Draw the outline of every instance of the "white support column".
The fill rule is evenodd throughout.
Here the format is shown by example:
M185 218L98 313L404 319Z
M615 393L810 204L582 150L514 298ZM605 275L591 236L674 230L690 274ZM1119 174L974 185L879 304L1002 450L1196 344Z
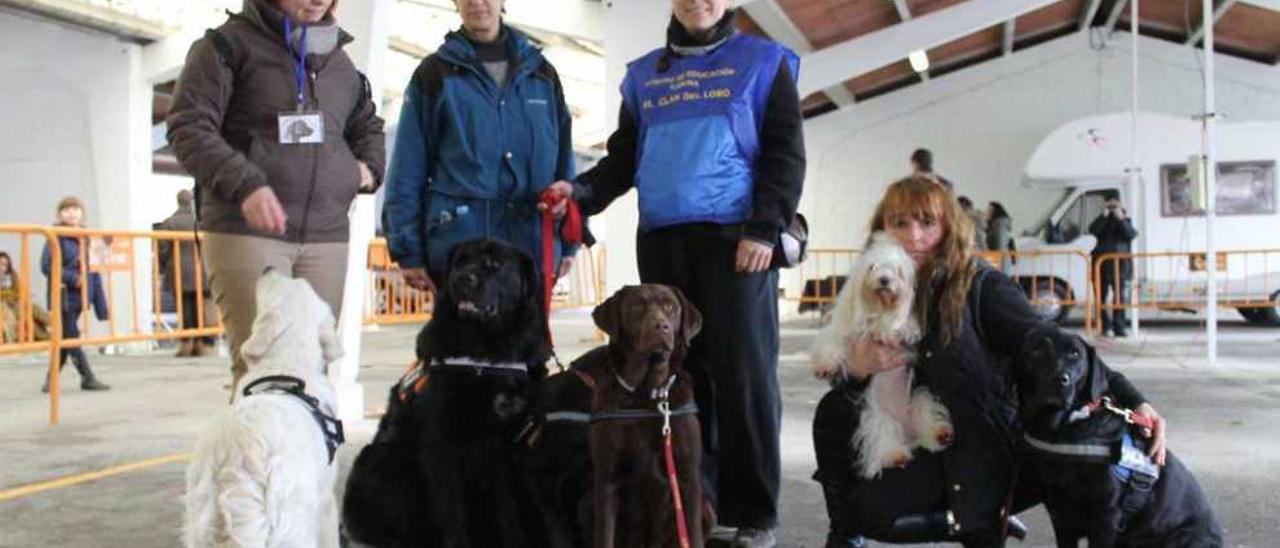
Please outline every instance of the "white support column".
M350 215L350 243L341 316L338 320L338 331L345 352L336 369L331 368L329 375L335 386L338 398L338 413L341 420L355 422L364 420L364 389L358 381L361 351L363 310L367 283L367 262L369 241L374 237L375 215L375 196L362 194L354 202ZM392 0L366 0L357 2L342 2L337 18L341 26L355 37L355 41L345 49L355 64L369 79L375 105L381 106L381 92L385 71L383 62L388 46Z
M1149 226L1147 214L1145 185L1142 184L1142 175L1138 162L1139 124L1138 120L1139 106L1139 44L1141 35L1139 31L1139 0L1131 0L1131 131L1129 181L1130 195L1134 201L1129 206L1138 213L1137 225L1145 227ZM1140 336L1140 307L1134 306L1129 317L1131 323L1130 327L1132 337ZM1131 281L1126 288L1130 292L1128 303L1136 303L1137 291L1136 285ZM1137 252L1147 252L1145 240L1141 239ZM1133 272L1135 278L1142 279L1146 278L1143 272ZM1145 262L1141 262L1135 270L1145 271Z
M143 75L140 45L117 43L102 54L101 64L93 65L85 76L88 102L88 137L92 153L92 185L94 196L84 196L90 210L86 212L91 228L147 230L156 219L149 218L146 208L138 205L155 192L150 186L152 144L151 107L151 88ZM117 332L121 334L131 329L136 312L140 332L151 332L151 251L149 242L138 240L133 258L138 266L136 286L127 275L112 277L114 298L110 305ZM130 350L146 350L150 343L131 343L123 346Z
M1206 255L1205 260L1208 284L1206 297L1207 327L1207 365L1213 368L1216 364L1218 344L1218 325L1217 248L1215 239L1217 159L1215 62L1214 24L1205 24L1204 29L1204 67L1203 72L1204 96L1204 130L1206 198ZM1203 21L1212 21L1213 13L1213 0L1203 0Z
M616 114L622 105L618 89L625 75L627 63L654 49L662 46L665 40L665 28L670 17L669 3L650 0L615 0L607 3L605 12L606 106L611 133L616 127ZM592 229L598 239L607 248L606 291L611 293L625 284L639 283L636 258L635 236L638 225L638 205L636 195L634 190L614 201L606 212L592 219Z

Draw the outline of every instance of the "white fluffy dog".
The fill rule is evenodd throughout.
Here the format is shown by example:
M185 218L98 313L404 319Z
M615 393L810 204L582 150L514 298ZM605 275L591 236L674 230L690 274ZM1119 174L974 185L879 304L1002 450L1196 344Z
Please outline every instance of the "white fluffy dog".
M876 232L852 268L847 282L838 295L830 322L818 335L813 352L813 372L820 378L830 378L842 374L851 374L850 343L866 339L887 343L899 343L906 349L908 362L913 361L914 354L910 349L922 336L920 326L912 313L915 279L914 263L895 238L885 232ZM869 479L878 476L883 468L904 466L910 461L913 448L919 446L936 453L950 443L953 433L948 410L923 386L912 391L913 371L911 364L900 368L874 374L863 396L859 427L852 438L858 454L857 469L862 476Z
M332 311L305 280L291 279L269 268L258 281L256 292L257 312L250 337L240 351L249 367L231 406L217 417L197 442L187 473L185 541L187 547L339 547L339 515L333 490L337 469L333 456L342 439L341 424L335 420L335 391L326 377L327 364L341 357Z

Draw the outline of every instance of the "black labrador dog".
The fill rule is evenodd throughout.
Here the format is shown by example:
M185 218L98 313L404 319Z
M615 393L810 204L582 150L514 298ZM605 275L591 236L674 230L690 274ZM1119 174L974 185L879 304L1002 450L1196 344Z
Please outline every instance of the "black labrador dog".
M1206 548L1223 546L1222 531L1195 477L1170 451L1164 467L1157 467L1146 455L1148 444L1110 399L1106 367L1097 357L1093 348L1077 337L1047 324L1031 331L1014 370L1021 399L1019 413L1024 432L1024 472L1040 483L1059 547L1076 547L1080 538L1087 538L1091 548L1112 547Z
M432 318L419 334L416 348L419 365L393 390L374 442L358 456L348 480L343 512L345 533L354 541L377 546L522 547L541 544L539 516L528 500L519 475L515 441L526 421L529 391L546 376L546 363L551 355L547 321L533 261L518 249L495 240L464 241L451 249L446 271L438 287Z
M534 415L539 425L527 443L526 470L553 547L675 546L676 523L663 455L662 420L656 412L657 397L665 391L672 410L685 409L672 419L674 457L692 545L702 546L703 531L715 521L712 510L701 495L700 476L701 437L696 416L692 414L693 382L682 366L691 340L701 328L701 314L677 289L659 285L626 286L593 311L595 325L610 335L609 345L592 350L573 362L569 371L551 377L538 388Z

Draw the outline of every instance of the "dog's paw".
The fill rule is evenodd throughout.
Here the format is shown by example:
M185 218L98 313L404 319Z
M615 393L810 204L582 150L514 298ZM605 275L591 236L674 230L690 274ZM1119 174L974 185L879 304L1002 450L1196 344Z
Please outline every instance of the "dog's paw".
M932 452L937 452L942 450L951 445L954 440L954 428L949 424L936 424L931 431L921 438L921 447Z
M899 447L890 451L883 456L881 461L882 467L886 469L891 468L905 468L911 462L912 458L910 449L906 447Z
M842 370L846 367L844 359L833 356L819 356L814 359L811 366L811 372L814 377L823 380L830 380L838 378Z

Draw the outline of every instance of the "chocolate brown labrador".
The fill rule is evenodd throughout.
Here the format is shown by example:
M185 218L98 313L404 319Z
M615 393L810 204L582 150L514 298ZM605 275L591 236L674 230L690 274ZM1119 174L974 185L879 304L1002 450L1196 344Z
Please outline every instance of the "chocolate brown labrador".
M593 468L592 495L592 545L598 548L679 546L675 509L664 458L663 418L656 411L664 399L676 414L670 420L674 459L678 475L678 484L691 546L704 546L704 519L710 518L710 510L703 500L700 476L702 442L691 377L681 366L690 341L701 329L701 315L676 287L645 285L624 287L592 312L596 325L610 336L608 365L598 368L589 429L589 445Z

